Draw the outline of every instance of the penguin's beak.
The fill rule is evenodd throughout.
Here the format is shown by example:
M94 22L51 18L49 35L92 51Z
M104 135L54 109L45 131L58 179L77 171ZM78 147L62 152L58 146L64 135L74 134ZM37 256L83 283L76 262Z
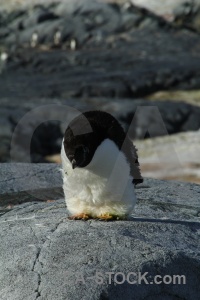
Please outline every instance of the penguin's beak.
M74 169L77 167L77 163L75 159L74 158L71 162L73 170Z

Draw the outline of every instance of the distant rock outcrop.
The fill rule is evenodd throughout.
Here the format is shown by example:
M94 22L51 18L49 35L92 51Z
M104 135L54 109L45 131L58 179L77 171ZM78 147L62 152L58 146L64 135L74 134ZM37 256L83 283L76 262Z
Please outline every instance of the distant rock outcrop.
M1 104L0 117L0 137L1 141L0 148L0 162L7 162L11 161L20 162L46 162L45 157L60 153L61 143L66 127L63 122L68 123L72 117L72 113L70 113L70 108L82 111L99 109L110 113L116 117L121 123L132 139L143 139L149 137L155 137L189 131L197 131L200 127L200 107L183 102L161 101L151 101L139 99L125 99L121 100L108 97L93 97L89 99L74 99L74 103L71 101L54 100L54 105L49 104L50 99L43 99L43 107L37 101L30 103L25 103L21 101L21 107L16 107L15 100L12 105L6 101L5 104ZM24 116L28 116L28 112L30 115L25 121L21 121ZM38 118L34 109L40 110ZM31 139L30 147L26 142ZM16 125L18 129L16 133Z
M83 111L93 109L100 109L108 111L119 119L127 130L137 108L143 106L154 106L158 108L158 115L150 110L140 110L135 119L134 125L130 132L131 138L139 138L148 137L146 130L150 129L150 136L158 136L192 130L198 130L200 126L200 109L197 105L187 104L182 102L172 103L170 97L164 101L150 101L144 98L158 91L184 90L199 89L200 83L200 37L197 30L184 25L177 26L174 22L169 22L161 16L125 1L118 4L111 1L76 1L68 0L52 4L52 1L40 1L40 5L33 5L37 0L32 3L21 1L21 5L4 12L0 6L0 140L0 162L6 162L10 161L11 140L15 129L22 117L28 112L42 105L47 105L42 122L38 124L36 119L31 119L29 123L21 127L17 141L17 146L15 150L14 161L28 162L27 155L32 157L28 161L39 162L46 162L45 157L59 152L64 129L56 118L54 109L49 109L48 104L64 105ZM23 144L32 136L31 147L27 148ZM68 120L68 113L66 113L66 123ZM9 5L9 0L3 3ZM188 93L188 103L190 97Z
M143 176L160 179L181 180L192 182L200 184L200 129L199 131L175 134L170 136L159 137L142 141L137 140L136 144L138 149L142 169Z

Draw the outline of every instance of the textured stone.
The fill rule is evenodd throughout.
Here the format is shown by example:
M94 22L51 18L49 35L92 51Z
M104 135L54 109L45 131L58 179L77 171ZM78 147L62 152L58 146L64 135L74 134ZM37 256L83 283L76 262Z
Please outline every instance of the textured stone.
M193 182L200 183L200 171L199 167L200 155L200 131L193 132L181 133L169 136L159 137L152 139L148 139L144 141L136 141L135 143L138 149L142 171L145 176L154 178L176 180L181 180Z
M56 103L60 105L66 104L82 111L92 109L103 109L115 115L127 129L136 110L137 106L150 105L158 107L165 126L164 130L151 111L140 114L131 132L131 137L143 138L145 129L151 128L151 135L158 136L168 133L173 134L181 131L198 130L200 125L199 108L181 103L169 103L170 96L162 103L158 101L146 102L142 98L160 90L189 90L199 88L200 80L200 43L198 31L199 9L199 1L187 2L181 0L177 2L167 1L161 4L157 1L148 1L132 2L138 5L145 3L152 6L156 3L156 8L153 13L139 8L128 3L120 5L106 1L77 1L67 0L52 5L49 1L40 1L40 5L35 6L36 1L21 1L21 5L15 6L15 10L2 11L5 4L9 6L10 2L1 1L0 14L0 50L1 54L0 71L0 127L0 162L10 161L11 140L13 132L20 119L31 109L35 108L42 104ZM36 123L33 119L28 126L22 126L18 136L18 144L14 155L15 161L22 161L45 162L47 157L54 155L59 152L64 126L53 119L48 123L43 124L36 128ZM34 48L30 48L32 33L38 34L38 40ZM61 34L60 41L55 45L54 40L56 32ZM31 147L25 147L26 140L32 135ZM55 116L54 112L47 109L44 115ZM173 14L173 20L168 18L168 7ZM2 60L5 50L8 54L8 59ZM166 21L156 15L165 16Z
M36 164L16 163L5 163L1 164L0 173L0 194L6 194L14 192L46 188L57 187L61 186L60 166L53 164L39 164L41 163Z
M76 101L68 101L56 100L54 106L52 107L49 99L43 99L43 108L36 100L28 104L21 99L21 108L16 107L17 98L10 108L6 103L1 105L3 109L0 113L2 123L0 131L1 142L0 149L0 161L5 162L12 160L18 162L47 162L46 157L59 153L64 132L73 115L73 110L77 109L82 111L99 109L110 113L116 117L122 124L125 130L129 132L130 137L134 139L140 139L178 133L192 130L195 131L200 128L200 107L182 102L162 101L151 101L139 99L132 100L130 99L119 100L106 97L91 97L90 99L84 98L83 99L77 98ZM26 142L31 138L30 145ZM21 121L24 117L27 121ZM27 118L29 112L31 115Z
M144 183L137 190L138 202L134 213L128 221L105 222L97 221L71 221L67 219L66 208L63 198L54 202L40 203L36 201L15 206L4 212L0 219L0 267L0 298L4 300L13 299L18 300L25 299L38 300L73 299L121 299L133 300L151 299L174 300L179 299L198 300L200 292L200 246L199 242L200 226L199 185L146 179ZM121 272L127 275L129 272L142 273L148 272L146 277L149 283L131 284L126 281L122 284L116 284L113 274L111 284L109 284L107 272ZM186 284L152 284L155 275L184 275L186 279ZM103 276L103 284L95 280L97 272L101 272ZM115 277L119 282L123 280L122 274ZM60 175L55 172L55 180L60 180ZM29 181L24 171L24 182ZM38 175L41 171L43 166L38 166Z

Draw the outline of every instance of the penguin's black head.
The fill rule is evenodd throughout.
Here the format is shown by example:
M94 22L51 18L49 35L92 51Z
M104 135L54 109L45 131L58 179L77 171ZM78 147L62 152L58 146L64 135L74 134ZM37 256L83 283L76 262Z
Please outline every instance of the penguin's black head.
M73 169L77 167L82 168L86 167L92 160L96 150L105 139L108 139L114 142L117 147L122 151L123 151L130 166L130 172L133 177L133 184L141 183L143 180L141 176L136 148L132 143L117 120L113 116L108 113L101 111L89 111L80 115L71 121L65 132L64 139L64 147L66 155L71 163Z
M90 162L94 154L95 150L90 141L89 136L92 136L92 134L87 134L79 136L73 136L73 134L70 128L68 128L65 133L65 137L64 144L65 152L68 158L72 165L73 169L77 167L82 168L88 165Z
M78 145L74 147L73 151L68 151L68 158L70 161L72 165L72 168L75 169L77 167L85 167L88 163L87 164L88 158L89 148L83 145Z
M99 129L89 117L86 112L73 120L70 123L65 132L64 139L64 146L65 152L68 158L72 165L73 169L77 167L82 168L87 166L91 161L97 148L105 138L105 134Z

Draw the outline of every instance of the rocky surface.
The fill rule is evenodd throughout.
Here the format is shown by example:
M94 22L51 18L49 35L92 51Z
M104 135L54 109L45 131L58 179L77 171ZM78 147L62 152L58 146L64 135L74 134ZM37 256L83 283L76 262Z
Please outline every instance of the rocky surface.
M157 15L161 16L169 22L171 22L175 25L179 27L183 27L188 28L197 32L200 32L200 1L198 0L175 0L177 1L169 0L162 1L152 0L131 0L131 4L132 3L137 6L144 8L151 11Z
M138 106L157 106L159 110L156 115L150 111L142 111L135 120L134 126L130 133L133 138L143 138L147 128L151 128L150 136L156 136L183 131L199 129L199 107L190 104L165 102L141 100L137 98L146 96L160 89L190 89L199 87L199 50L200 42L198 37L194 34L174 31L150 31L146 29L130 33L127 37L118 35L106 39L104 44L90 40L83 48L74 52L67 50L55 49L51 51L42 51L38 49L18 50L8 61L4 70L0 76L1 100L1 125L0 134L2 142L0 148L0 158L1 162L10 161L11 138L14 130L22 117L29 111L42 105L48 105L54 103L60 105L67 105L81 111L92 109L103 109L115 115L124 125L127 129ZM45 156L58 153L63 132L59 122L50 120L55 119L54 109L47 108L44 113L44 118L40 121L49 120L49 122L40 126L35 133L32 141L31 160L35 162L45 162ZM27 161L26 148L24 151L24 142L36 129L35 122L32 118L28 125L22 126L18 142L20 151L16 151L15 161ZM159 126L160 122L159 112L164 122L164 128ZM57 113L56 120L60 120Z
M200 100L199 102L200 96L200 90L196 89L198 90L188 90L190 91L185 90L181 90L175 91L177 90L171 91L159 91L150 95L147 96L146 99L155 100L153 101L157 100L162 101L162 100L166 101L169 100L175 102L183 101L184 102L191 104L198 105L199 107L200 103Z
M8 194L31 190L42 189L46 188L47 189L60 187L62 185L60 168L61 166L53 164L39 164L41 163L36 164L16 163L5 163L1 164L0 173L0 177L1 179L0 184L0 188L1 194Z
M98 1L93 1L88 0L84 1L66 1L58 3L46 5L36 5L26 9L20 8L10 12L0 11L1 21L0 42L11 49L14 47L15 49L21 46L31 46L42 45L53 46L70 45L70 41L74 39L78 47L80 47L93 37L99 40L113 33L122 33L134 28L140 28L149 27L153 28L161 26L169 26L164 20L151 13L146 12L134 6L124 8L124 6L115 4Z
M19 109L14 105L2 105L3 108L0 113L1 117L0 137L2 142L0 146L0 160L3 162L9 161L28 162L46 162L46 156L51 156L60 152L61 143L64 132L73 115L76 108L79 112L89 110L100 109L108 112L115 116L129 133L130 137L134 139L141 139L177 133L183 131L194 131L200 129L200 110L199 106L178 102L174 103L169 101L150 101L139 99L132 100L128 99L121 100L109 98L86 98L75 104L69 101L54 100L51 105L49 100L44 100L42 105L36 101L28 104L23 102Z
M30 18L32 25L38 16L38 12L42 11L42 22L56 19L55 16L59 18L59 14L71 13L74 10L78 11L80 7L88 7L90 11L98 7L98 9L104 6L104 13L105 11L105 4L112 7L117 8L118 4L124 11L129 10L132 8L138 8L144 14L150 15L149 12L178 27L182 27L199 32L200 4L200 0L179 0L175 1L171 0L165 0L165 2L161 2L156 0L129 0L131 1L123 0L104 0L94 1L92 2L87 0L83 2L80 0L74 0L73 2L70 0L21 0L2 0L0 9L3 13L2 21L6 19L8 12L10 21L14 20L13 17L20 18L12 25L16 26L20 24L19 29L24 29L20 22L23 20L24 11L28 9L31 11L26 17ZM56 11L56 15L51 11L58 7ZM130 15L127 15L126 20L130 21ZM34 17L34 7L36 7L36 14ZM18 9L19 13L12 13ZM138 22L138 17L134 19ZM56 24L60 24L60 22Z
M1 13L0 33L1 57L1 98L11 98L46 97L57 97L64 98L89 96L109 96L121 98L128 97L143 96L158 90L169 89L190 89L199 87L199 50L200 46L199 35L194 33L190 30L176 29L172 24L149 12L134 6L127 6L95 1L92 5L89 1L84 2L76 1L66 1L52 5L38 5L30 8Z
M150 1L144 0L131 0L132 3L136 5L147 9L154 12L155 13L162 16L172 15L176 16L179 12L186 15L190 13L190 9L193 8L193 9L198 8L200 4L200 0L179 0L175 1L171 0L165 0L165 1L161 3L160 1L154 0L148 0Z
M1 5L0 14L0 132L0 161L43 162L59 152L64 129L72 116L69 107L81 111L92 109L101 109L109 112L116 116L127 131L134 115L134 121L129 131L131 138L141 139L188 131L197 131L200 127L200 112L198 96L193 104L190 95L200 86L200 39L197 26L194 28L188 25L194 14L198 25L198 13L199 5L198 1L188 1L188 9L183 0L173 4L169 1L161 5L157 1L157 9L151 0L151 11L142 8L145 1L126 3L122 1L116 1L120 4L109 1L75 1L67 0L53 4L49 1L41 2L39 6L29 2L20 1L21 4L10 10ZM187 91L187 99L180 94L172 104L170 93L178 90ZM159 102L158 91L167 91L169 96ZM165 18L169 8L174 15L173 20ZM183 16L184 22L178 20L178 15ZM10 6L9 0L1 3ZM181 14L181 7L186 7ZM47 105L42 110L41 105ZM179 14L176 7L180 7ZM56 109L50 105L57 105Z
M6 212L15 205L28 202L41 201L49 201L57 199L63 197L62 184L60 168L59 164L41 164L9 163L1 164L0 173L0 208L0 214Z
M26 203L15 205L4 211L0 218L1 225L0 230L1 241L0 246L0 296L2 300L14 299L18 300L25 299L53 299L105 299L137 299L159 299L166 300L177 299L198 300L200 291L199 283L200 279L200 253L199 242L200 226L199 185L174 182L161 181L152 179L145 179L144 184L137 189L138 202L134 213L128 221L103 222L99 221L71 221L67 219L65 203L62 197L54 202L43 202L31 199ZM4 164L0 180L7 185L7 180L12 177L11 187L16 185L16 190L21 191L17 187L21 179L18 177L20 172L25 184L30 181L26 173L30 166L15 165L18 170L18 175L12 171L9 164ZM49 181L49 168L55 175L55 182L60 182L60 175L57 171L57 166L31 165L41 182ZM154 275L166 276L181 275L185 276L185 284L177 284L154 284ZM123 274L127 275L130 272L145 274L146 281L141 279L141 284L131 284L126 281L122 284ZM12 202L11 194L5 194L10 190L6 187L0 197L7 196ZM114 272L110 285L107 272ZM100 271L103 277L103 283L95 275ZM33 194L38 187L33 185L31 190ZM118 272L123 273L113 277ZM55 200L53 193L51 200ZM130 280L137 279L131 276ZM6 177L2 177L8 173Z
M135 143L137 146L140 159L142 174L147 177L163 179L177 180L193 182L200 184L200 131L194 132L181 133L169 136L159 137L142 141L137 140Z
M1 98L13 101L13 98L21 102L24 101L28 102L32 98L42 98L46 97L66 99L77 98L80 102L83 97L98 97L129 98L142 97L159 90L176 89L195 89L199 88L200 40L196 35L188 33L172 31L171 33L154 31L146 29L133 32L125 36L118 35L104 41L102 40L95 45L95 40L88 41L87 46L84 50L70 51L58 50L43 52L36 50L19 50L12 55L8 61L6 68L1 75Z
M38 97L45 96L71 97L92 96L133 97L137 95L144 95L159 89L180 88L196 88L199 83L199 36L194 34L190 31L177 30L170 24L153 14L133 6L125 8L116 5L99 2L94 2L92 7L90 1L82 2L77 1L72 5L70 1L48 7L36 6L26 11L17 11L2 15L0 41L1 46L8 49L8 65L1 67L6 70L2 77L2 97L17 95L21 98L29 95ZM40 49L30 51L20 47L31 47ZM10 82L15 82L14 86L10 87ZM48 83L53 81L53 87ZM41 49L46 51L41 53Z

